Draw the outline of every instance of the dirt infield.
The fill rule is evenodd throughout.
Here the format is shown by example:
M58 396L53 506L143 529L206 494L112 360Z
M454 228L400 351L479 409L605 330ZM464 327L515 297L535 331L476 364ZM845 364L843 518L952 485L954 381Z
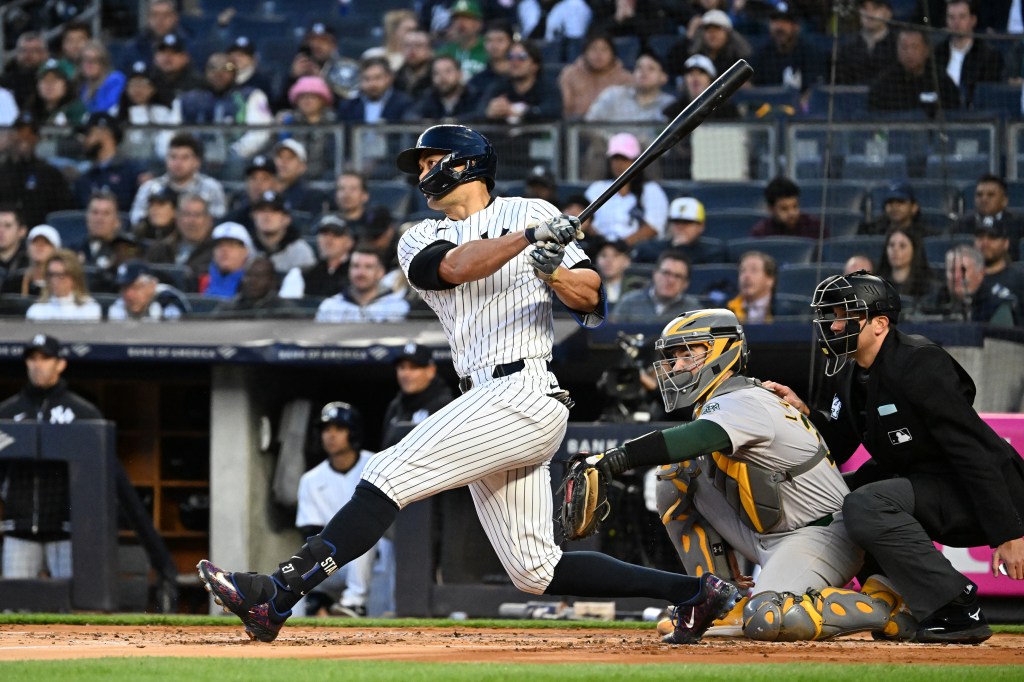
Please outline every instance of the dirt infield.
M760 643L728 638L707 638L697 646L675 647L659 643L655 631L572 629L557 630L446 628L286 628L276 642L270 644L250 642L239 627L4 625L0 627L0 661L140 656L359 659L442 662L549 663L713 663L786 662L847 663L854 662L923 664L1024 665L1024 635L998 634L981 646L957 646L879 643L861 636L830 642L804 643Z

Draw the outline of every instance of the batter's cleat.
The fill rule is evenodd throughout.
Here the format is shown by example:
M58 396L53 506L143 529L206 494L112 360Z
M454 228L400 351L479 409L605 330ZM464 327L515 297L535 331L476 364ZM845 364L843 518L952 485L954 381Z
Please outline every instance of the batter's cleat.
M739 598L739 592L736 587L708 572L700 578L701 588L699 595L689 602L675 605L672 609L671 620L673 631L663 637L661 641L671 644L691 644L699 642L701 637L714 621L728 614Z
M224 571L204 558L197 565L198 573L206 589L213 597L215 602L223 607L225 611L233 613L241 619L245 627L245 631L250 638L263 642L272 642L277 636L285 620L292 613L277 614L270 602L276 590L271 577L254 574L238 574ZM243 578L252 594L247 597L239 587L236 578ZM278 620L270 618L272 613L279 616Z

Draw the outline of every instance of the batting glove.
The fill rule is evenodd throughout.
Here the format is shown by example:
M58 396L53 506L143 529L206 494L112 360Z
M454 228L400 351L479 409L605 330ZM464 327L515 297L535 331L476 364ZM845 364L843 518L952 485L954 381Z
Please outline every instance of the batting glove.
M546 282L552 282L556 281L557 277L556 273L565 255L564 247L559 244L551 242L546 242L538 245L529 253L529 257L538 277Z
M580 239L584 237L578 217L562 214L553 218L546 220L535 226L530 227L525 230L526 239L532 244L539 242L552 242L562 245L568 244L575 239Z

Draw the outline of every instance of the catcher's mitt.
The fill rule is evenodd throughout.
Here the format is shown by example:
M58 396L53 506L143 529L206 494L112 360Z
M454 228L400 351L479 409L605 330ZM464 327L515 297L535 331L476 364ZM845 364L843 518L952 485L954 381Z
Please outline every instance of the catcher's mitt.
M559 489L562 499L560 518L564 539L569 540L576 540L588 537L597 531L601 523L607 518L611 509L607 497L607 480L595 465L604 455L581 452L570 459L566 475Z

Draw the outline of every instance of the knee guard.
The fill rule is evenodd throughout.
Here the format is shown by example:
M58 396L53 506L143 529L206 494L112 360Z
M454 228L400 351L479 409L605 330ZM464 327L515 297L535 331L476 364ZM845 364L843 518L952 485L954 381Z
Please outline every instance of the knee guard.
M657 474L656 498L659 515L688 575L697 577L710 572L727 579L734 577L734 572L727 554L732 550L714 528L701 517L692 504L697 470L695 460L658 467Z
M851 590L829 587L820 591L810 590L802 595L785 592L766 591L752 596L745 607L743 617L743 633L749 638L762 641L809 641L826 639L842 635L865 631L881 631L888 621L890 608L885 602Z
M334 559L336 549L331 543L324 541L318 534L307 539L307 543L287 562L280 564L278 571L273 575L274 579L285 586L297 596L303 596L340 568Z
M877 638L899 641L911 641L914 637L918 628L918 621L910 612L902 598L885 577L878 575L872 575L865 582L861 590L864 595L883 602L889 607L889 619L883 628L877 632Z

